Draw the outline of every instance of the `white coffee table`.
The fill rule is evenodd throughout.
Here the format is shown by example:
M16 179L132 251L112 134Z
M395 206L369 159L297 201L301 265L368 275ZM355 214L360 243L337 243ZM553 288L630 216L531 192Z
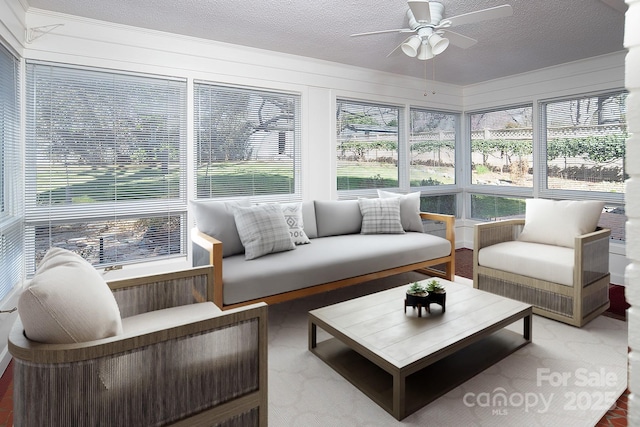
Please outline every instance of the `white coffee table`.
M309 349L399 421L444 394L531 341L531 305L475 289L469 286L442 280L447 292L445 314L438 305L432 305L431 313L418 317L418 312L410 307L404 313L404 298L407 285L314 310L309 312ZM503 328L523 318L523 335ZM319 328L327 332L331 337L318 342Z

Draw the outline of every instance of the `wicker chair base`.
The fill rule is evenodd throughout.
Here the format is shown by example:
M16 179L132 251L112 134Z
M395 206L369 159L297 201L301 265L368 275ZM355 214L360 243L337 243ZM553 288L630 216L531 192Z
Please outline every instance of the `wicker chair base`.
M533 313L579 327L583 326L609 308L609 288L610 278L609 274L584 287L576 298L574 287L567 286L484 267L478 267L477 281L473 283L476 288L533 305Z

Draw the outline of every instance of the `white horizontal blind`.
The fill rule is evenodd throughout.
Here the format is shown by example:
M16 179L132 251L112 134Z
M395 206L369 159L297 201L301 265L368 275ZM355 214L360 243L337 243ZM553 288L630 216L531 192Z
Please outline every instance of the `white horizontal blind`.
M410 161L410 187L416 187L455 184L455 159L457 134L456 134L458 115L456 114L432 111L416 108L410 108L410 134L409 139Z
M248 196L257 197L261 200L301 200L300 167L301 159L300 96L295 94L271 92L248 88L221 86L205 82L196 82L194 86L194 118L196 161L195 169L197 198L210 198Z
M6 296L16 284L20 282L23 270L22 219L22 203L20 143L20 64L18 59L0 44L0 206L0 299Z
M103 70L81 69L51 64L27 63L26 187L26 242L29 273L50 246L61 246L81 254L95 265L110 265L138 261L151 257L184 254L186 235L186 81L153 76L131 75Z
M399 188L399 169L398 165L400 140L401 118L401 107L346 100L337 100L337 187L338 191L353 190L369 190L379 188Z
M546 139L546 188L550 190L569 190L624 194L624 167L625 141L628 136L626 121L626 92L621 92L609 93L548 102L542 104L543 120L543 134Z

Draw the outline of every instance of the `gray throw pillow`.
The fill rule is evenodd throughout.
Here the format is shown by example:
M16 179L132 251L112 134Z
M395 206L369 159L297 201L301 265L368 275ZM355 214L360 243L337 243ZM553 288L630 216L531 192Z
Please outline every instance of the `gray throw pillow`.
M195 200L190 202L198 230L222 242L223 252L223 257L240 254L245 251L239 236L234 217L234 213L233 209L236 207L250 207L250 201L248 198L236 201L203 201Z
M420 200L421 192L415 192L404 195L396 193L381 190L377 190L379 198L389 198L396 197L400 199L400 210L401 222L404 230L407 231L424 232L422 220L419 213L420 211Z
M402 226L400 216L400 199L395 197L386 199L366 199L362 198L358 200L363 219L362 222L361 234L404 234L405 232Z
M250 260L272 253L295 249L295 245L291 239L288 227L281 207L276 204L267 204L250 207L235 207L234 214L237 230L245 250L245 259Z

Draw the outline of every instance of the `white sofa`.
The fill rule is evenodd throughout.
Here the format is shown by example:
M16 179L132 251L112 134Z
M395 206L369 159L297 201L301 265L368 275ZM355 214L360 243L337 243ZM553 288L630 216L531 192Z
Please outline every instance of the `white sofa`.
M454 216L418 212L419 192L414 195L388 198L397 200L401 209L401 228L398 233L379 233L363 234L362 200L330 201L309 201L299 204L301 215L297 220L286 217L293 241L302 234L302 240L308 237L309 243L296 245L294 250L284 250L249 259L240 238L234 235L234 213L239 208L232 204L216 201L192 202L197 228L192 231L193 251L193 265L214 265L214 302L220 307L229 308L261 301L271 303L289 300L407 271L422 270L428 274L453 280L455 253ZM370 226L369 216L365 216L364 227ZM295 226L302 220L302 233ZM440 269L428 268L441 265ZM285 204L290 208L296 204Z

